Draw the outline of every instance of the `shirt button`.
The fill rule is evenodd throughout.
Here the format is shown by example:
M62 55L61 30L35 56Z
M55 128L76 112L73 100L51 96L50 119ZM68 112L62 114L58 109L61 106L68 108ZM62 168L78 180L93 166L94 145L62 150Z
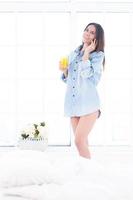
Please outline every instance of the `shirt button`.
M75 97L74 93L72 96Z
M75 88L75 86L72 87Z
M72 79L75 80L75 78Z
M74 73L76 70L77 69L74 69Z
M75 62L78 63L78 61Z

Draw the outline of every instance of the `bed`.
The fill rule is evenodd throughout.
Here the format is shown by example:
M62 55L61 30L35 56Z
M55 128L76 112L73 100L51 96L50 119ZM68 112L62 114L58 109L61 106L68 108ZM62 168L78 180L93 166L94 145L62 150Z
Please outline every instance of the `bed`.
M120 200L133 200L133 194L132 190L133 184L133 174L132 170L133 166L125 163L124 164L118 163L113 163L110 165L104 165L95 160L89 160L79 157L55 157L54 151L52 156L44 152L33 151L19 150L15 150L17 151L2 153L0 156L1 163L0 168L0 200L56 200L74 200L72 199L81 200Z

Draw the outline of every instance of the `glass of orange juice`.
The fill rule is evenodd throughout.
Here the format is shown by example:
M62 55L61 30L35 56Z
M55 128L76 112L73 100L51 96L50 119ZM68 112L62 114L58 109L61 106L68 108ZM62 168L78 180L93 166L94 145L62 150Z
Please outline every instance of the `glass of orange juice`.
M64 70L68 68L68 57L66 56L62 57L61 58L59 64L60 62L60 69Z

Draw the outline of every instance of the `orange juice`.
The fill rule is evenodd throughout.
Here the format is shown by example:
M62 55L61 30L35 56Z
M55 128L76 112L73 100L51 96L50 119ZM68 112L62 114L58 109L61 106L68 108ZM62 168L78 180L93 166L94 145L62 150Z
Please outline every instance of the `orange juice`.
M62 57L60 60L60 68L63 69L67 69L68 65L68 57Z

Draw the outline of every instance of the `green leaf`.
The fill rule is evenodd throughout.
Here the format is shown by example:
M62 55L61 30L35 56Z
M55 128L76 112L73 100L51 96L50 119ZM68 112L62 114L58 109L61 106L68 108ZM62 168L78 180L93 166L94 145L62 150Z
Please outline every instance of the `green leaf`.
M38 125L37 124L33 124L35 128L36 130Z
M36 128L34 136L37 137L38 137L39 133L39 132Z
M25 139L29 137L29 134L21 134L22 138Z
M42 122L41 121L40 126L45 126L45 122Z

